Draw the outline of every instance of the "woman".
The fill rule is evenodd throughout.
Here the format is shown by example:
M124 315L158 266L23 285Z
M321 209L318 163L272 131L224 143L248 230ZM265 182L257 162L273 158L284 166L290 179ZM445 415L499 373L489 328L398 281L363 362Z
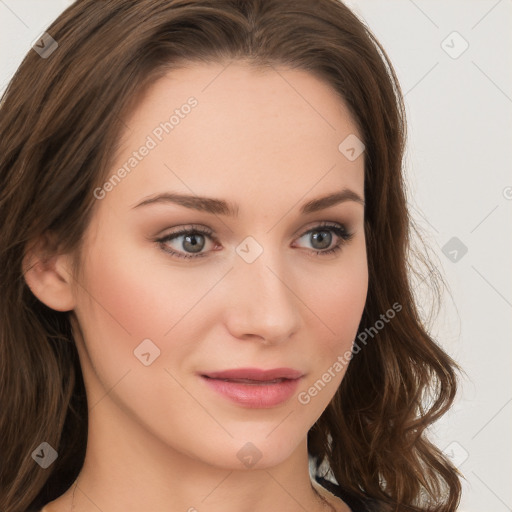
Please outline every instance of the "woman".
M431 338L420 320L409 281L409 222L401 165L405 139L405 117L399 85L387 55L369 31L343 4L335 0L111 0L81 0L60 15L25 58L3 97L0 125L2 245L1 357L1 511L232 511L360 510L456 511L461 492L458 471L425 436L425 429L449 409L456 395L456 364Z

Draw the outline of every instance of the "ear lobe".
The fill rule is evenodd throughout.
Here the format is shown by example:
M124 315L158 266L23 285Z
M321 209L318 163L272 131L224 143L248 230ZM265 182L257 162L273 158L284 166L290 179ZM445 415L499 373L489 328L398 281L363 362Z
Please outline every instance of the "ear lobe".
M49 247L48 238L43 237L34 244L26 253L24 257L22 266L26 283L36 297L47 306L58 311L71 311L75 306L75 300L72 291L72 276L69 270L69 256L65 254L57 254L49 255L48 245Z

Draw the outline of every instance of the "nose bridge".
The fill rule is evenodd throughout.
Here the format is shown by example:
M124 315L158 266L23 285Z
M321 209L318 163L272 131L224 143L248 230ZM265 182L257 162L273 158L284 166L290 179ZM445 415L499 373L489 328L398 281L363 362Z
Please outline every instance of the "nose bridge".
M291 275L287 270L283 253L279 247L272 248L257 241L254 237L249 236L236 247L236 255L233 272L231 278L235 280L233 292L234 304L231 317L233 322L231 326L238 336L242 336L251 334L260 336L269 342L284 339L291 335L297 328L299 320L298 302L292 291ZM266 236L265 241L269 240L272 236Z

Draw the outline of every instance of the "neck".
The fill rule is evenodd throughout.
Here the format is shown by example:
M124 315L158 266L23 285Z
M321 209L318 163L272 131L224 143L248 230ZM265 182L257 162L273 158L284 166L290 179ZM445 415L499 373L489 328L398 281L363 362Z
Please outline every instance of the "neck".
M295 512L299 510L318 511L332 510L310 481L306 438L301 442L290 456L280 464L258 469L218 468L166 445L136 422L130 421L118 410L112 415L93 410L89 416L89 433L85 461L76 483L60 498L51 504L44 512L98 512L132 512L144 510L155 512L250 512ZM110 401L107 396L97 407L106 407Z

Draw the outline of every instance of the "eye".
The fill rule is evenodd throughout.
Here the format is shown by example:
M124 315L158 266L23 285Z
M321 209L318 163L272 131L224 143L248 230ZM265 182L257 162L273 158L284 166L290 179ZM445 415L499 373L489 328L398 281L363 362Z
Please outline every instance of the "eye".
M195 258L207 256L209 254L199 252L205 247L205 238L215 241L217 240L213 236L213 232L207 228L199 226L181 230L169 234L162 238L155 240L159 243L163 250L179 258ZM182 237L183 241L179 245L186 251L191 251L193 254L187 254L170 248L168 243Z
M170 253L173 257L190 259L208 256L209 252L201 252L204 248L206 239L218 243L211 230L201 226L192 226L169 234L159 239L155 240L165 252ZM331 224L326 222L307 230L298 240L307 237L315 247L313 247L313 253L320 256L332 254L340 250L344 244L348 243L353 237L353 233L347 232L345 226L340 224ZM184 239L178 244L179 248L172 249L169 242L174 242L180 238ZM338 239L337 243L331 247L333 239L333 232Z
M338 251L353 238L353 233L349 233L346 229L344 225L338 224L331 224L326 222L312 228L302 235L299 239L305 238L316 247L314 247L314 253L319 256L330 255ZM337 243L331 247L333 239L332 233L334 233L339 239Z

